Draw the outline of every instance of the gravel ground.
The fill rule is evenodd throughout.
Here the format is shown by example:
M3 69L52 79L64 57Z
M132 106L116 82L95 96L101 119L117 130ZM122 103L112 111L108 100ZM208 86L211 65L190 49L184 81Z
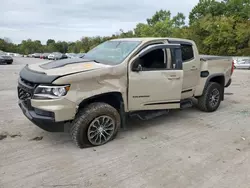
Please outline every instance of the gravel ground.
M27 63L43 61L39 59L16 58L13 65L0 65L0 74L1 78L0 87L0 166L0 188L56 187L71 188L83 188L87 187L100 188L108 187L121 188L137 188L141 187L154 188L225 188L250 188L250 162L249 158L250 146L250 71L236 70L233 77L233 83L226 91L225 100L217 111L213 113L204 113L192 108L180 111L173 111L168 115L144 122L140 121L130 121L128 130L120 132L115 140L100 147L84 149L79 149L75 147L67 133L48 133L35 126L26 119L17 105L17 97L16 90L18 74L21 68Z

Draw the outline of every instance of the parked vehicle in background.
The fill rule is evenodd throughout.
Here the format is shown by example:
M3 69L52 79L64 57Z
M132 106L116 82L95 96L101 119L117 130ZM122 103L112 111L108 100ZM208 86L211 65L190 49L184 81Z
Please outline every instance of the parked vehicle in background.
M15 53L9 52L5 52L6 54L7 55L12 57L15 56Z
M62 55L61 59L67 59L68 58L67 55L63 54Z
M66 53L65 56L66 54L68 58L76 58L77 57L75 53Z
M49 53L44 53L40 55L40 59L48 59L48 56L51 54Z
M80 53L76 54L76 57L79 58L83 58L86 53Z
M0 64L12 64L13 62L13 58L11 56L7 55L8 54L2 51L0 51Z
M12 56L17 57L23 57L23 55L18 53L14 53L14 55Z
M230 85L234 69L232 58L228 57L208 56L200 56L196 44L191 40L172 38L125 38L106 41L85 54L85 58L75 58L27 65L21 71L18 86L19 105L26 117L36 125L47 131L56 132L65 131L65 125L71 125L70 132L73 140L79 148L102 145L114 139L119 129L126 125L126 117L133 116L146 120L166 112L170 109L183 109L193 106L193 100L197 100L197 106L201 111L210 112L216 111L224 99L224 89Z
M236 69L249 69L250 71L250 59L243 59L239 61L235 61L234 65Z
M40 58L41 54L42 53L35 53L31 55L33 56L32 57L36 58Z
M59 52L54 52L52 53L48 56L49 61L50 60L53 60L66 59L67 57L68 56Z

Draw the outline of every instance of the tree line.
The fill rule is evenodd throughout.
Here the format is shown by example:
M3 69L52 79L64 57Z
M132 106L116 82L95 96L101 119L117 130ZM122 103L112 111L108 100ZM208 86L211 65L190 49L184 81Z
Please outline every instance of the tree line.
M41 41L28 39L29 40L24 40L19 44L14 44L8 39L4 38L0 39L0 50L24 54L28 54L38 52L52 52L56 51L64 53L69 52L79 53L80 52L86 52L101 43L108 40L116 38L137 37L174 37L190 39L195 41L201 54L215 55L250 56L250 0L223 0L219 2L215 0L200 0L198 4L193 8L189 15L189 24L185 24L186 18L182 12L172 17L170 10L159 10L150 18L146 19L146 23L138 23L135 28L126 32L122 30L111 36L104 36L82 37L81 39L74 42L56 41L52 39L48 39L45 45L41 44Z

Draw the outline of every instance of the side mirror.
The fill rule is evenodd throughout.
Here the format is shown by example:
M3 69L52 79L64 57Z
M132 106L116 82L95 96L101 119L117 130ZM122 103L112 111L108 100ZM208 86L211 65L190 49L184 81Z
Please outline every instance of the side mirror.
M142 67L141 64L135 64L132 69L132 71L137 72L138 72L142 71Z

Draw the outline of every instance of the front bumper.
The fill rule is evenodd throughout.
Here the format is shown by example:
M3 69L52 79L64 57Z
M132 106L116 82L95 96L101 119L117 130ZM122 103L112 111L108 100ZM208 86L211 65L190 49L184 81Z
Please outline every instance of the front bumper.
M18 104L22 111L25 116L33 123L42 129L49 132L64 132L67 128L66 129L66 124L63 120L63 122L55 122L55 120L53 116L38 115L35 111L35 109L30 106L29 101L23 101L19 100ZM46 112L45 110L44 112Z
M18 103L24 115L32 122L36 125L44 130L51 132L61 132L65 131L67 127L69 122L74 119L76 111L76 104L70 101L65 98L49 100L38 100L33 99L33 94L36 84L31 83L26 80L20 78L18 82L18 88L17 86L19 102Z

